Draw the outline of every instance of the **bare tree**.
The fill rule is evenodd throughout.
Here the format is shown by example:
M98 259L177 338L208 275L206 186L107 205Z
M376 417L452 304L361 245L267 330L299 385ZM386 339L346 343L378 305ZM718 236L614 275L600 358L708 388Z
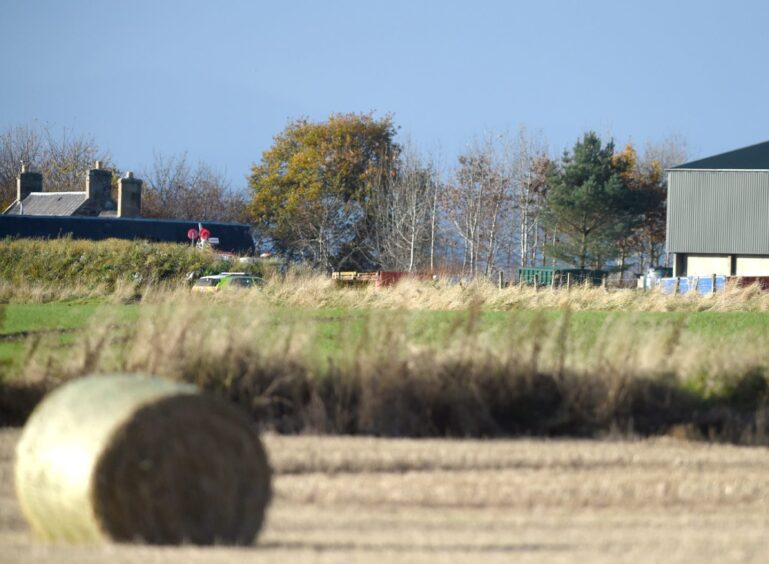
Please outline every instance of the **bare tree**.
M510 204L510 180L499 145L489 136L481 143L477 143L458 158L458 167L454 174L454 182L449 183L443 194L443 204L447 217L462 245L463 256L462 263L463 273L473 277L481 274L489 276L495 267L500 244L500 234L503 213Z
M664 248L666 229L667 175L665 171L688 160L689 149L686 140L679 136L670 136L657 143L648 142L645 146L644 153L637 163L637 176L645 181L655 203L645 215L637 234L638 244L638 259L642 272L646 265L653 267L658 265L661 258L667 259Z
M65 129L58 134L54 133L51 128L47 128L42 131L44 152L38 169L43 173L45 191L80 191L85 189L85 176L87 171L94 166L95 161L100 160L106 168L112 168L109 154L99 148L94 139L88 136L81 136L75 135Z
M27 126L16 126L0 132L0 210L12 203L16 195L16 178L20 171L22 161L27 163L34 169L44 174L44 190L49 191L61 191L84 190L85 174L97 159L109 164L109 155L98 147L92 137L75 135L64 128L58 135L51 127L36 128Z
M4 209L14 201L16 196L16 178L21 168L21 162L34 163L40 162L43 149L43 142L38 131L28 127L19 126L10 128L0 133L0 210Z
M243 221L246 216L246 195L232 190L227 179L204 163L199 163L194 167L190 166L186 154L167 156L156 153L151 168L143 173L145 184L142 206L144 216L148 217L230 221Z
M512 179L515 208L515 212L512 217L513 229L517 223L518 239L518 263L521 267L534 266L544 255L543 249L546 237L543 231L542 213L545 208L547 192L547 171L550 163L544 143L537 137L531 137L525 127L520 127L515 144L512 157Z
M379 253L378 262L387 268L408 271L428 267L433 270L434 261L437 214L437 196L440 184L437 171L431 161L425 162L413 147L407 145L400 156L396 166L390 170L391 178L385 182L378 182L376 189L372 191L375 209L377 249Z

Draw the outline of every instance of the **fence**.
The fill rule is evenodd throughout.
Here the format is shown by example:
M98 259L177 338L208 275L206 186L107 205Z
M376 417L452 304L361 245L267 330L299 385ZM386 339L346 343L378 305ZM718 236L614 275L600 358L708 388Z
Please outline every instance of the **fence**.
M536 268L519 268L517 272L518 276L518 282L522 284L538 286L547 286L559 288L588 283L595 286L602 285L606 286L608 279L608 272L601 270L575 269L562 269L554 267L538 267Z
M726 287L729 277L713 275L701 277L695 276L686 277L666 278L660 279L660 287L663 293L668 294L685 294L691 292L697 292L704 295L723 291Z

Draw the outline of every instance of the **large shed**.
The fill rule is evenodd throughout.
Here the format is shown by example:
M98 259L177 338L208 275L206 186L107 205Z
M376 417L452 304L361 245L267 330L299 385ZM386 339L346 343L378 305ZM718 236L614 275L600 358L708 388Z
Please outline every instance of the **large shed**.
M674 276L709 276L713 274L731 276L769 276L769 141L679 165L668 171L667 227L666 250L675 254Z

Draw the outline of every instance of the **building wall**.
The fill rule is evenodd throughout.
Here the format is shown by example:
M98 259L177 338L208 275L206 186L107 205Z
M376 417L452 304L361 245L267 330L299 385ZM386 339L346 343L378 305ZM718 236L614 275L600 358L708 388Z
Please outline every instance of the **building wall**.
M190 228L198 228L201 224L195 220L169 220L60 216L36 216L0 215L0 240L6 237L19 238L55 238L70 236L74 239L102 240L111 238L128 239L142 239L151 241L190 244L187 234ZM216 250L247 254L254 253L254 242L248 225L216 222L202 222L202 225L210 230L212 236L220 238Z
M729 170L673 170L668 173L667 234L666 251L674 253L759 255L769 255L769 171Z
M748 257L738 256L736 259L736 276L769 276L769 257Z
M717 256L707 256L687 255L686 260L686 276L709 276L714 274L719 275L724 275L729 276L731 273L731 256L727 255Z

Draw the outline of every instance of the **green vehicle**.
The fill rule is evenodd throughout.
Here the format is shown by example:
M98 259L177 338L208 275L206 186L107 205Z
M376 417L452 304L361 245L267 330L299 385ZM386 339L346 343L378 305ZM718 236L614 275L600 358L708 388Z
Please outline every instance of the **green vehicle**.
M248 275L242 272L224 272L217 275L205 276L198 279L192 288L192 292L207 293L217 292L223 289L247 289L260 286L264 284L264 280L259 277Z

